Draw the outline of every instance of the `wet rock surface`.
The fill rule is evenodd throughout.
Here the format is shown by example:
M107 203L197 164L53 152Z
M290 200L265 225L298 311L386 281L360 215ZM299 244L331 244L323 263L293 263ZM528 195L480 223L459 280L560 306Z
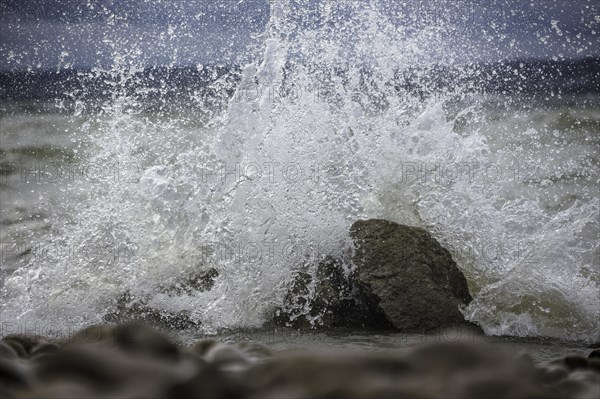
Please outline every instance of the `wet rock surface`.
M117 299L116 308L104 316L103 321L109 323L113 323L131 321L137 321L144 322L167 329L181 330L198 327L199 323L191 319L189 314L185 311L175 313L166 311L149 306L147 298L139 298L134 296L129 292L125 292Z
M466 279L453 260L449 252L444 248L424 229L402 225L384 220L373 219L364 221L357 221L351 226L350 234L356 246L356 250L353 260L357 267L356 279L360 289L369 300L370 307L380 309L396 329L405 332L427 332L442 328L456 327L468 324L458 307L467 305L472 299L469 292Z
M545 363L537 363L528 355L512 353L481 341L464 341L442 342L377 353L319 352L303 349L274 353L259 343L226 344L212 339L202 339L187 346L176 345L166 335L140 324L129 324L91 326L62 341L48 342L43 356L36 357L33 349L16 358L13 353L0 357L0 397L5 398L115 398L275 398L286 397L309 398L387 398L408 397L431 398L597 398L600 391L600 371L596 363L596 356L564 356ZM0 343L17 342L7 337Z
M200 327L200 322L191 318L189 312L183 311L174 313L154 308L148 304L148 299L143 297L137 297L126 291L117 299L115 308L104 316L104 322L113 323L132 321L142 322L157 326L169 330L184 330L196 328ZM215 280L220 274L214 267L195 273L183 280L174 284L162 288L161 292L169 296L176 295L189 295L195 292L201 292L210 290L214 286Z
M164 293L181 295L182 293L190 294L194 292L202 292L211 290L215 283L215 279L219 276L219 272L214 268L208 268L208 269L195 273L180 282L168 287L166 287L162 290Z
M274 320L277 325L299 328L327 328L334 327L365 328L373 330L394 330L423 333L453 327L475 327L464 320L459 308L468 304L472 299L468 289L466 280L449 253L425 230L382 220L373 219L354 223L349 233L355 244L354 267L346 267L339 258L328 257L320 262L315 273L300 270L290 286L282 307L277 309Z
M354 274L346 269L342 261L333 257L327 257L318 264L315 278L308 272L299 272L294 280L284 301L284 306L276 310L274 320L276 325L298 328L329 328L334 327L381 329L388 329L392 326L386 319L384 315L376 309L370 309L356 284Z

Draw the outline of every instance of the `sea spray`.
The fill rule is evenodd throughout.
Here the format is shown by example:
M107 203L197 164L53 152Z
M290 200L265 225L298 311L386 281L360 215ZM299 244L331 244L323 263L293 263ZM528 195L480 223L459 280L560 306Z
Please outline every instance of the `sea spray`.
M449 11L447 16L434 6L426 11L427 24L410 9L394 9L389 2L314 2L273 1L270 20L259 37L260 50L213 82L212 99L199 95L185 106L203 122L190 123L175 113L159 117L143 110L144 97L159 97L169 86L146 87L137 52L115 44L113 67L91 72L109 81L110 97L85 113L79 105L75 114L87 118L82 130L72 135L79 143L86 177L66 186L64 203L53 205L63 216L44 240L45 247L72 248L69 257L56 250L22 267L4 282L2 318L20 323L42 322L62 331L102 320L126 291L164 313L186 311L206 332L262 326L281 302L294 273L302 268L313 271L321 257L334 254L348 261L351 248L347 230L356 219L381 218L426 228L450 250L467 277L474 299L464 314L488 333L598 340L598 232L598 143L591 130L557 130L532 118L534 103L522 108L511 95L500 96L498 107L472 82L486 83L478 66L463 64L456 53L473 51L467 42L455 43L466 22ZM166 293L163 288L211 266L220 272L211 291L178 294ZM545 115L556 119L557 110L541 107ZM110 169L109 178L97 178L103 166Z

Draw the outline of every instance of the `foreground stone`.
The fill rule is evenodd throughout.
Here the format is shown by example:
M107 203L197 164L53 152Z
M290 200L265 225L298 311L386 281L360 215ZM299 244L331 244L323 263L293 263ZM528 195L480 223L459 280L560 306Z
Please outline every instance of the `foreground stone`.
M16 358L12 351L0 356L0 395L3 399L26 398L194 398L212 399L225 398L370 398L509 398L597 398L600 391L600 367L596 353L588 357L571 355L537 365L529 355L514 355L507 351L484 342L444 342L407 348L400 352L389 350L384 353L317 352L309 348L273 353L263 345L254 343L223 344L211 339L201 340L188 346L178 346L161 333L139 324L130 323L123 325L106 325L90 326L62 342L47 344L50 340L39 337L26 338L22 336L5 337L2 343L18 343L24 348Z
M373 219L364 221L357 221L351 226L350 234L356 246L356 250L353 260L357 268L356 278L360 289L367 298L370 309L380 309L396 329L405 332L427 332L439 329L468 325L458 308L468 304L472 299L469 292L466 279L453 260L449 252L444 248L424 229L402 225L384 220Z

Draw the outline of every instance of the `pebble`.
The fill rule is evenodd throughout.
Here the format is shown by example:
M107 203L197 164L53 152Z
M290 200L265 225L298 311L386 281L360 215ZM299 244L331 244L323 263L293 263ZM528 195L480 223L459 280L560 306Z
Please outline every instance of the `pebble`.
M26 350L21 343L17 342L18 341L8 340L8 339L3 341L3 344L10 346L17 355L17 356L21 358L25 358L29 355L28 354Z
M596 348L588 355L588 359L591 359L596 358L600 359L600 348Z
M43 341L42 337L33 336L22 334L12 334L14 335L9 335L3 338L3 341L10 341L19 343L25 350L27 354L31 352L31 350Z
M18 354L17 352L13 347L13 346L8 343L0 341L0 359L14 359L20 356Z
M9 396L12 391L23 390L31 386L31 382L30 377L28 376L26 368L21 364L16 361L12 361L5 359L0 359L0 397L4 398Z
M273 353L265 346L254 343L225 344L213 339L201 340L191 347L179 347L164 334L146 326L128 323L120 325L96 325L80 331L70 339L60 343L50 343L38 337L8 337L0 342L0 395L3 399L88 397L153 398L177 399L198 398L208 399L299 398L394 398L403 397L426 398L436 397L485 398L596 398L600 388L600 358L593 352L587 357L567 356L539 365L527 354L517 355L499 351L498 347L489 344L457 342L431 343L406 349L402 352L369 353L319 352L304 350Z

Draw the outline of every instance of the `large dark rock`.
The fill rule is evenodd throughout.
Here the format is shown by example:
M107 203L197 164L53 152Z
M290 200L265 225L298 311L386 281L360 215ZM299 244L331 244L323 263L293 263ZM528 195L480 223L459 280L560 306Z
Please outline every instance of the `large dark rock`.
M426 231L420 228L401 225L390 221L373 219L354 223L349 231L355 245L353 260L356 269L346 268L339 258L327 257L319 263L315 273L300 270L290 285L282 307L276 310L274 322L279 325L298 328L324 328L337 327L399 330L405 332L427 333L454 327L475 327L465 320L459 308L468 304L472 299L468 289L466 280L449 253Z
M367 299L368 305L373 310L381 310L396 329L406 332L430 332L444 328L470 325L459 311L459 307L467 305L472 299L468 289L466 279L453 260L449 252L444 248L426 231L420 228L407 226L384 220L356 221L351 227L350 234L354 241L356 248L353 260L357 267L356 280L361 291Z
M285 298L283 307L276 310L274 321L276 325L298 328L325 328L334 327L357 328L390 328L391 326L382 313L376 310L371 311L355 283L353 273L348 273L341 260L333 257L327 257L318 264L315 276L305 271L298 272Z

